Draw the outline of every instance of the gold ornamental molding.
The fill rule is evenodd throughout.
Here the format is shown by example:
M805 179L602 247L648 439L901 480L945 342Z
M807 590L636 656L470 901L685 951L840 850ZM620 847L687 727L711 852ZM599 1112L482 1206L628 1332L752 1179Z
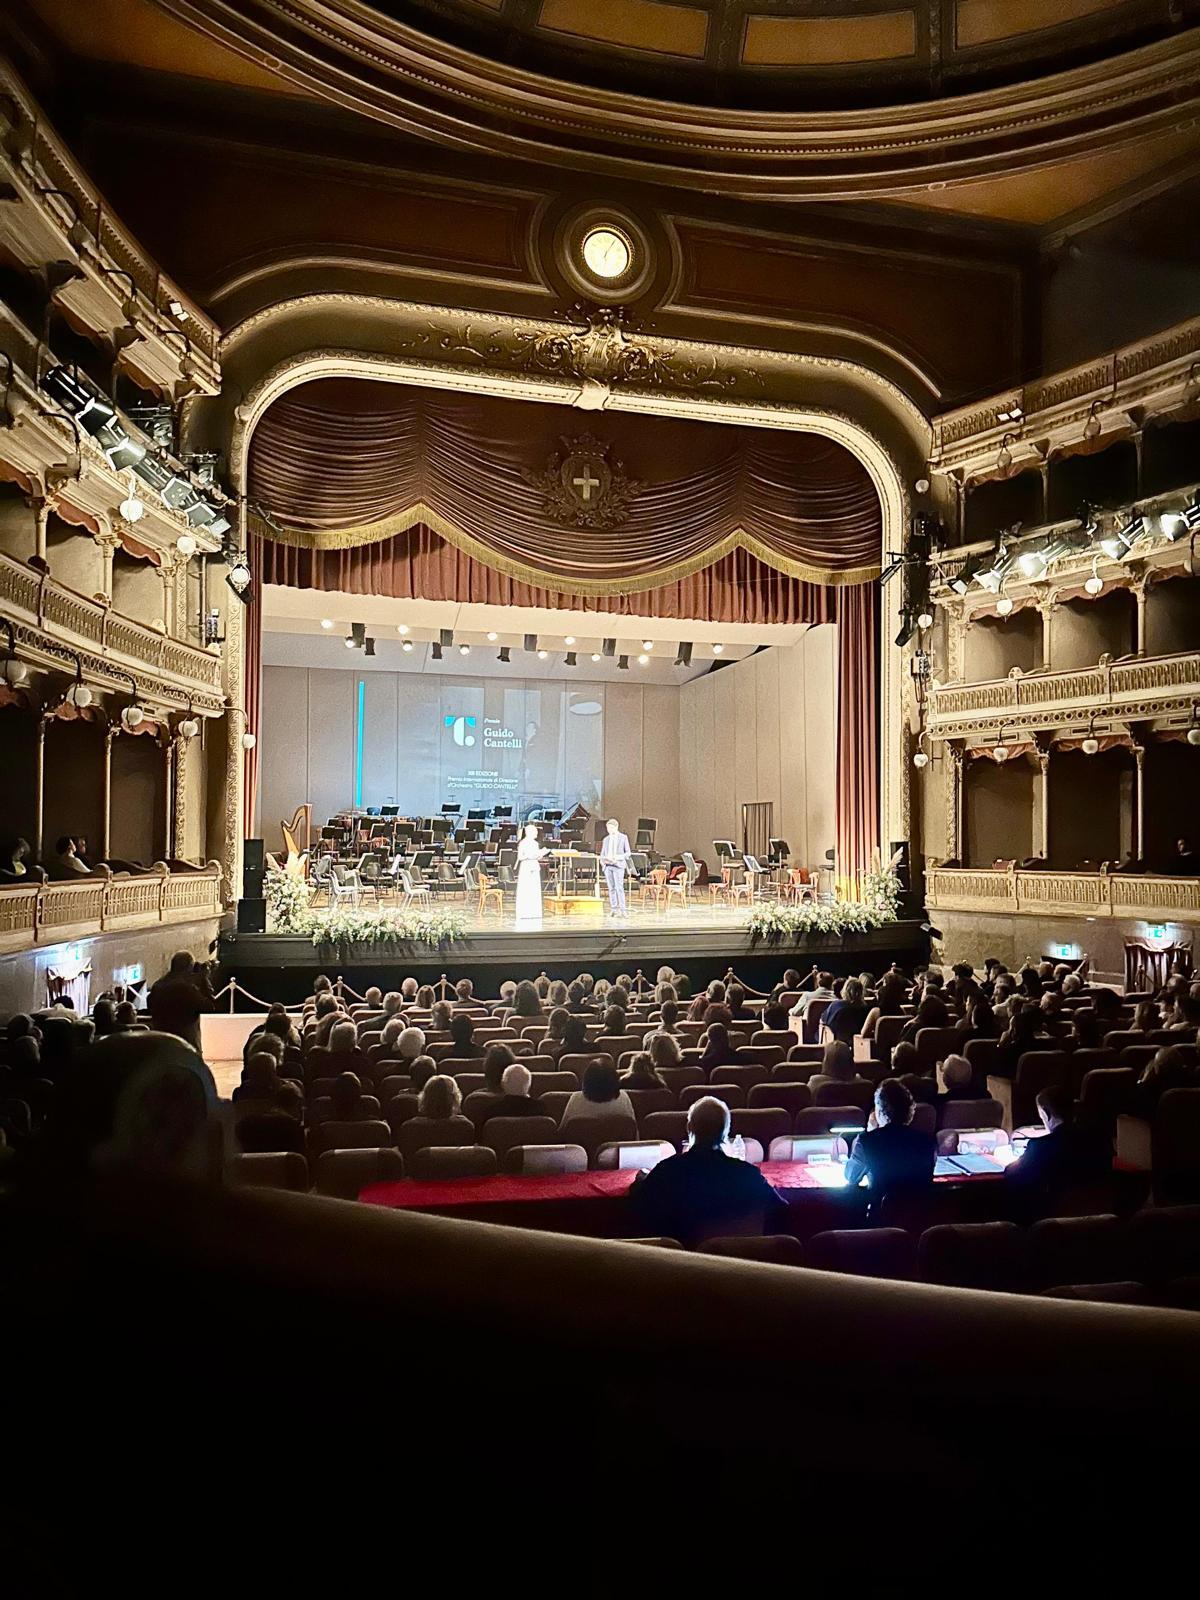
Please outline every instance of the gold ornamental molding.
M1200 89L1200 40L1187 33L1035 81L898 107L788 112L683 104L553 79L430 37L355 0L243 0L236 8L220 0L153 0L158 8L309 94L442 145L514 159L546 162L615 179L672 182L732 196L766 199L845 199L905 194L1046 165L1190 126Z
M108 932L214 919L223 912L221 894L222 872L218 863L210 860L205 867L191 872L171 872L166 863L158 862L150 873L135 876L100 870L86 879L0 887L0 953L10 953L42 945L70 942Z
M1200 880L1165 876L1023 870L1014 868L970 869L935 867L926 869L926 892L928 909L994 914L1200 922Z
M1138 722L1183 715L1189 716L1200 695L1200 651L1167 656L1101 664L1093 668L1019 675L966 686L933 687L926 699L926 729L932 739L961 739L974 735L995 735L1001 724L1006 731L1054 730L1086 724L1092 719Z

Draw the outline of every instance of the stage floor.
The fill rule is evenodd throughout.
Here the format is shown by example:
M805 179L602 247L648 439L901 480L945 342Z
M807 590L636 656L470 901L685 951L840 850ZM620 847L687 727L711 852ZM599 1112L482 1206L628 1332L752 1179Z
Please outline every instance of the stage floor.
M741 905L736 908L695 900L686 909L676 904L662 909L630 905L625 916L614 916L605 907L597 911L576 906L562 913L551 909L547 901L541 920L516 922L510 905L501 916L493 909L480 916L473 903L448 898L434 902L434 908L451 910L463 916L467 936L501 934L536 938L546 933L665 933L706 930L717 930L740 937L747 936L748 907ZM360 909L372 913L402 915L390 902L378 906L367 900ZM329 908L318 906L314 914L319 917L329 914Z

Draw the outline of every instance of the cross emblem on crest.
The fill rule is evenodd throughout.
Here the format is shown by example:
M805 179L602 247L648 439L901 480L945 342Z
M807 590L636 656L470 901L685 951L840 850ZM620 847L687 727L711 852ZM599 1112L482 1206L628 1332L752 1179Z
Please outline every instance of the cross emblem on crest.
M561 449L553 455L541 473L524 470L522 475L530 486L540 491L546 513L556 521L583 527L601 527L617 525L625 520L629 505L641 490L642 483L628 478L620 461L612 456L611 447L590 434L561 439Z

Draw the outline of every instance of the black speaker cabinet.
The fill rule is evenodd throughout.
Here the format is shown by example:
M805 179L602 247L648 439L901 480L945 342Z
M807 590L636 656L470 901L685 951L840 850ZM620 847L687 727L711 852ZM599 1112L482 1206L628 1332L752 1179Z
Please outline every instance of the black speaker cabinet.
M262 933L266 931L267 911L265 898L247 896L238 900L237 915L237 932L242 933Z
M243 897L251 900L262 898L265 872L265 856L263 839L245 839L243 858Z

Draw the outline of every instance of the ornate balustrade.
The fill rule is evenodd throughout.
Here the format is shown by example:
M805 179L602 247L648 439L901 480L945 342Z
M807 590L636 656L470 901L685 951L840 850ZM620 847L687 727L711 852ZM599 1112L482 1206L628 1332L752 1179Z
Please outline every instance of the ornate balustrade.
M9 953L37 946L78 940L103 933L220 917L223 910L221 895L222 872L217 863L211 861L203 870L171 873L162 862L147 875L105 875L58 882L0 887L0 953Z
M1051 728L1107 714L1127 720L1142 720L1190 712L1193 702L1200 698L1200 651L1155 658L1140 658L1061 672L1038 672L968 685L951 685L930 689L926 703L928 733L935 738L965 737L974 733L995 732L1002 723L1009 730Z
M925 873L928 909L985 913L1175 921L1200 920L1200 878L1024 870L1014 868L931 868Z
M19 655L47 666L74 672L74 653L80 654L85 680L127 689L126 673L132 674L147 697L183 706L191 701L196 711L218 712L223 706L220 659L209 651L163 634L74 591L0 551L0 610L13 622Z

